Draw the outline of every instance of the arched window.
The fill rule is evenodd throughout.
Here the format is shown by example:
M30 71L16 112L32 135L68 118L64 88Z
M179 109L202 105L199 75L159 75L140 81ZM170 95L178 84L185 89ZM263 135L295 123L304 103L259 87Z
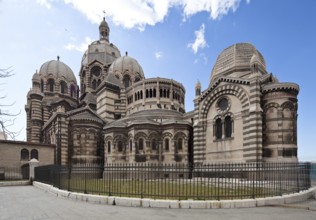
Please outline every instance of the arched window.
M138 142L138 150L143 150L144 148L144 142L142 138L140 138Z
M60 83L60 92L63 94L65 94L67 90L67 86L66 82L62 81Z
M143 91L140 91L140 99L143 99Z
M182 150L183 148L183 139L181 138L179 138L178 141L177 145L179 146L177 146L178 150Z
M41 80L41 92L45 91L44 90L44 83L42 79Z
M149 92L150 94L149 95L151 99L153 96L153 92L151 88Z
M93 75L97 77L99 77L101 73L101 68L98 66L94 66L91 70L91 75Z
M31 159L35 159L34 158L38 160L39 159L38 154L38 150L34 149L32 149L31 152Z
M156 97L156 89L153 89L153 97Z
M131 139L129 143L130 151L131 153L132 151L132 141Z
M130 85L130 80L131 82L129 75L125 75L123 79L123 81L125 88L128 88Z
M161 88L160 91L159 97L163 97L163 90Z
M47 83L47 87L50 92L54 92L54 86L55 84L54 79L48 79Z
M135 82L137 82L141 80L139 79L141 78L137 77L135 78Z
M22 149L21 152L21 160L29 160L29 151L26 149Z
M228 138L232 136L232 120L230 116L226 116L225 119L225 137Z
M93 80L92 85L92 89L94 89L95 90L97 86L97 84L96 80Z
M118 152L122 152L123 150L123 145L122 141L119 141L118 144Z
M111 143L112 142L108 141L108 153L111 153Z
M167 137L165 140L165 150L168 151L169 151L169 140Z
M71 84L70 89L70 93L71 97L74 97L75 99L76 94L76 90L75 85Z
M157 144L156 139L152 139L152 150L156 150L157 148Z
M150 97L149 96L149 92L147 88L146 90L146 98Z
M217 120L216 118L215 127L215 135L216 139L221 139L222 137L222 122L220 118L218 118Z
M101 84L101 80L99 79L97 82L97 87Z

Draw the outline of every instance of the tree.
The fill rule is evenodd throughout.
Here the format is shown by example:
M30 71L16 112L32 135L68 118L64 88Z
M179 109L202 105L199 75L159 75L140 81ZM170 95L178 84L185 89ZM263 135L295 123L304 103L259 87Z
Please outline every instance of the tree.
M15 117L19 115L21 113L14 114L10 113L6 108L14 105L14 102L10 104L0 104L0 131L2 131L3 132L5 136L9 136L11 139L15 139L20 132L11 131L9 128L10 126L14 124L15 118ZM0 79L2 79L10 77L14 75L12 72L12 71L11 67L4 69L0 69ZM6 95L2 96L0 96L0 100L1 98L2 100L6 98Z

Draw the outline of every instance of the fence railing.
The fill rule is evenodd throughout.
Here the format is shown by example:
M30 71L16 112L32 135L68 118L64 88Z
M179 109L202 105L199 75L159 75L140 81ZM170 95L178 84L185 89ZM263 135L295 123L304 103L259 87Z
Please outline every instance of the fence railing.
M161 199L173 199L182 200L186 199L207 200L239 199L278 196L308 189L311 185L311 163L240 163L197 165L180 165L168 164L161 165L153 164L138 163L134 164L105 164L104 166L92 165L52 166L35 167L35 180L46 183L65 190L92 194L116 196L148 198Z
M311 176L310 174L311 178L311 185L316 186L316 163L312 163L311 166Z
M29 166L26 166L22 167L0 167L0 181L8 181L17 180L21 180L25 179L25 180L29 179Z

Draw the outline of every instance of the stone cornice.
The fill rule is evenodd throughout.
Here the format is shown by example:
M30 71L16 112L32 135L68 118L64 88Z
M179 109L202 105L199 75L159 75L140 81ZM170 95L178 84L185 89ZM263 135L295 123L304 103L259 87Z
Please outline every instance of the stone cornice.
M6 144L15 145L19 145L35 147L44 147L53 148L56 146L53 144L46 144L42 143L28 142L23 141L9 140L0 140L0 144Z
M283 83L274 83L266 84L262 86L262 92L265 93L276 91L295 91L293 92L299 93L299 85L298 85L294 83L290 83L287 82Z

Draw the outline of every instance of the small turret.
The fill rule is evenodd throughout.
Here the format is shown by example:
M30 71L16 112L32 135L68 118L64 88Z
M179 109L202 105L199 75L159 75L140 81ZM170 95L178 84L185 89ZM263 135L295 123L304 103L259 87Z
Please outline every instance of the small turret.
M257 55L258 54L253 54L253 55L250 61L250 67L252 72L254 73L258 73L259 71L262 72L266 72L265 67L266 66L262 63Z
M40 90L41 88L41 80L39 75L37 71L36 69L36 71L33 75L32 80L32 89L35 90Z
M196 96L200 96L201 94L201 84L199 80L198 80L195 86Z

